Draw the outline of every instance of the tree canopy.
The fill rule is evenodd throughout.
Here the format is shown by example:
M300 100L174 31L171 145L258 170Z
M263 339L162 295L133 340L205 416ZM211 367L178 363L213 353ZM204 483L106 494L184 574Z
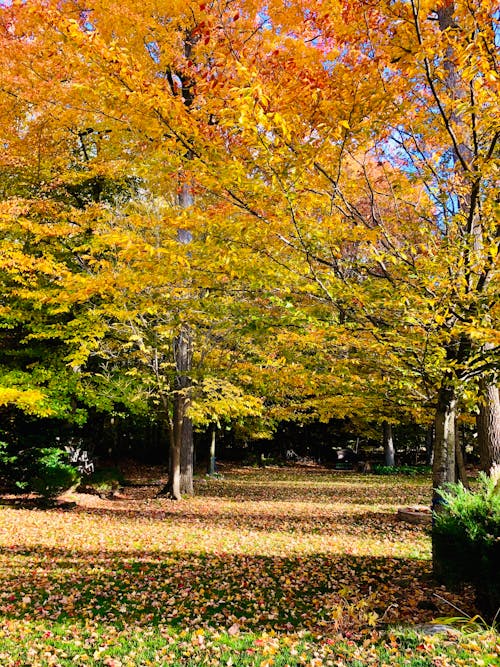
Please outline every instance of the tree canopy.
M172 424L175 396L189 396L191 414L200 424L260 414L271 420L352 417L374 422L436 419L434 486L454 478L456 412L481 411L487 388L496 386L498 361L498 15L496 3L480 0L438 3L427 1L288 3L279 1L122 3L117 8L99 0L85 4L32 0L1 7L2 72L0 109L3 138L1 223L2 335L8 349L14 341L31 354L27 375L14 354L3 355L0 401L42 414L71 413L92 403L108 409L117 400L136 410L155 410ZM188 326L193 364L180 371L172 349Z

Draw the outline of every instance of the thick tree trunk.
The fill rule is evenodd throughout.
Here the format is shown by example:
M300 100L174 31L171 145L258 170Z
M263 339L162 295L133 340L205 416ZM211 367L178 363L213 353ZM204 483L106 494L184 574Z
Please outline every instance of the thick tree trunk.
M194 452L193 429L192 421L185 413L186 410L189 405L189 396L184 410L184 415L181 432L181 461L180 482L181 494L186 495L192 495L194 492L193 480L194 464Z
M433 504L439 504L439 496L437 492L443 485L449 482L455 482L455 446L456 398L454 389L449 386L443 386L439 391L435 419L435 432L433 462Z
M193 434L192 423L187 414L190 402L190 379L187 373L191 370L192 354L192 338L189 326L183 325L179 334L174 340L173 350L174 360L176 368L175 391L173 402L173 414L170 432L169 478L166 486L160 494L166 494L174 500L180 500L183 493L188 494L193 493Z
M500 465L500 399L498 385L482 383L482 400L479 407L479 411L476 420L481 469L489 475L493 466Z
M455 472L455 463L456 439L455 435L456 415L456 398L454 388L444 385L439 391L435 419L435 431L433 465L433 492L432 507L434 512L439 512L442 506L442 499L437 491L447 483L456 481ZM439 551L437 543L438 537L433 529L432 536L433 570L435 578L439 581L443 581L443 564L439 556Z
M383 436L384 456L385 466L395 467L395 450L394 446L392 425L389 422L385 421L383 423Z

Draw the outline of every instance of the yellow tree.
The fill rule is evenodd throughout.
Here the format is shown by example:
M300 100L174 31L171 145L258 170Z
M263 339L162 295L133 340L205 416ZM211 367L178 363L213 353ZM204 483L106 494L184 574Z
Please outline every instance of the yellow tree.
M225 237L212 230L212 219L227 214L227 203L213 203L214 195L195 178L196 172L210 162L210 146L206 144L213 118L203 104L202 85L195 89L194 80L206 80L212 68L210 48L202 37L205 16L213 22L217 16L196 6L172 2L159 13L156 3L128 7L117 17L104 2L82 10L75 4L30 3L4 9L4 64L9 73L2 92L5 126L16 129L7 139L6 170L24 189L8 193L10 213L5 219L6 229L20 223L14 243L24 242L25 231L33 229L48 255L60 254L60 275L48 282L34 280L22 293L25 309L31 304L43 304L44 313L60 322L53 333L67 344L66 363L84 379L87 400L99 400L90 380L103 375L99 393L124 401L129 405L152 401L170 427L171 475L169 490L174 498L192 489L192 445L189 414L200 414L201 407L189 405L196 396L195 382L208 339L222 341L227 320L242 317L246 295L261 291L266 280L257 277L251 251L228 249ZM52 210L36 221L30 213L16 219L15 203L24 203L29 207L39 200L51 202ZM256 411L260 401L234 400L228 415ZM47 335L41 325L39 335Z
M277 262L293 262L288 257L300 255L311 279L330 302L340 324L346 318L369 330L374 344L396 356L411 376L416 371L435 399L436 442L434 462L434 487L455 478L454 427L458 400L463 406L474 397L479 405L478 383L494 384L497 365L498 282L497 277L498 223L497 176L498 170L498 68L496 42L498 23L495 3L380 2L375 5L361 1L355 3L327 2L316 8L268 2L262 11L267 27L241 52L229 38L228 57L234 53L235 65L226 110L219 113L227 133L235 126L232 157L233 183L242 217L261 221L257 229L243 229L244 239L264 255L272 254Z

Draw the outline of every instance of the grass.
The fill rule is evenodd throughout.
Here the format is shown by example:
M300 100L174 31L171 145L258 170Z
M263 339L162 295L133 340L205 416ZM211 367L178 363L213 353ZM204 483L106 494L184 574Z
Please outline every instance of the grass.
M70 509L35 510L1 506L0 511L0 665L7 667L77 666L130 667L153 665L253 665L257 666L388 665L498 665L499 637L488 630L431 636L415 632L415 624L456 613L440 599L444 598L473 615L474 607L470 591L457 595L436 586L431 579L430 540L425 527L395 521L395 511L402 505L430 503L429 478L379 477L318 469L270 469L229 469L221 479L196 481L196 496L176 503L154 497L152 487L114 500L74 494L69 498L77 504Z

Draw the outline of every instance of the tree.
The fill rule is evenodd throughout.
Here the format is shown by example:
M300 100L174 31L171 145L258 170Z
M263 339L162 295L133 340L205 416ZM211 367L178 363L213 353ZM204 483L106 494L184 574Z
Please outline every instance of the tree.
M454 3L435 8L432 2L348 3L331 3L328 10L286 10L278 3L266 5L267 32L256 37L257 45L231 88L244 100L239 104L234 96L229 108L237 107L241 129L234 141L233 170L248 175L245 197L238 188L241 216L261 221L255 234L245 232L245 240L264 255L273 254L276 261L293 263L292 256L302 256L302 268L330 302L336 315L370 331L375 344L397 356L409 375L416 371L435 402L434 488L455 478L455 420L458 404L477 396L477 379L490 376L497 365L495 318L497 299L498 206L494 174L498 166L498 95L495 39L498 29L494 3ZM225 128L236 118L225 113ZM256 195L257 183L266 203Z

